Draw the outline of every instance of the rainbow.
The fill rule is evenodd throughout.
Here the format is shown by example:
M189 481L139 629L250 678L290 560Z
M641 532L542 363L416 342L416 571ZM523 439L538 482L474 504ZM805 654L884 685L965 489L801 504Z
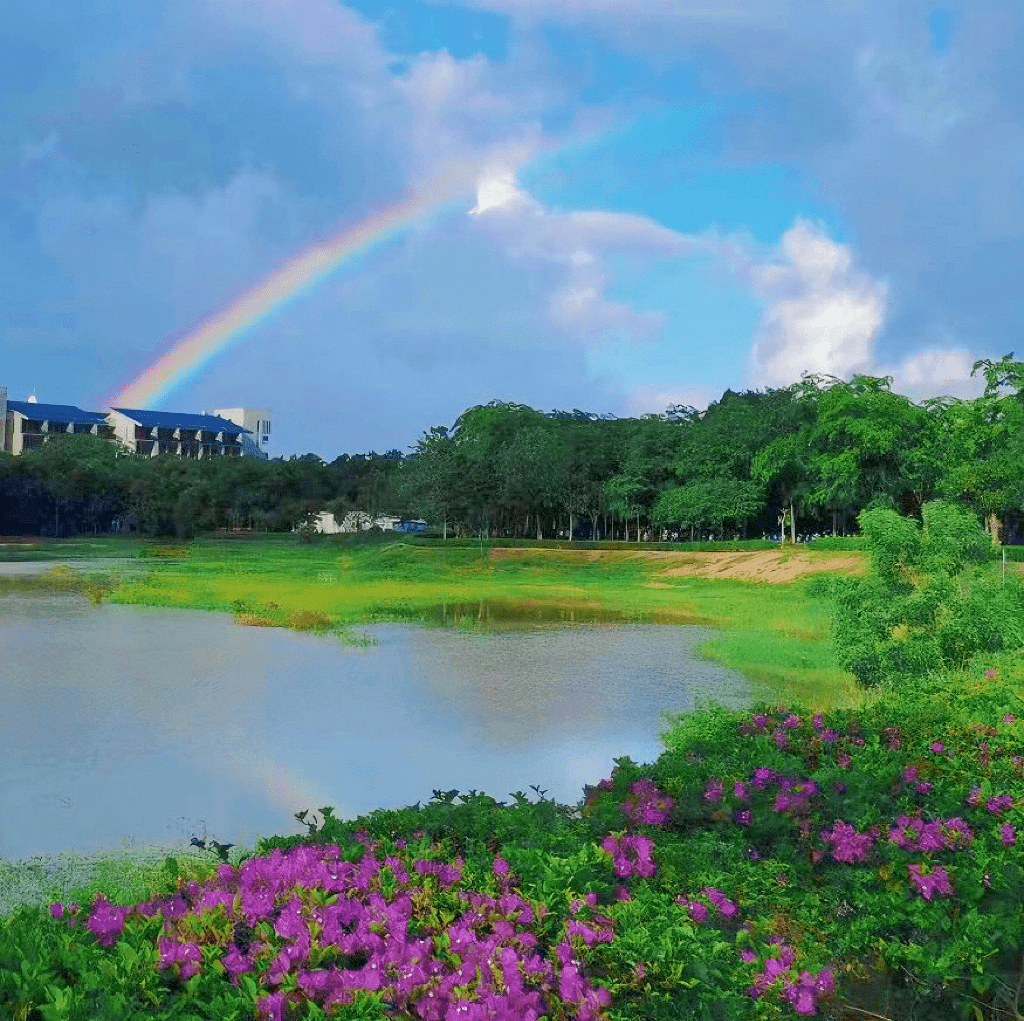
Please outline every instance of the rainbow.
M555 140L515 143L475 163L447 166L434 184L356 224L347 227L326 243L311 246L220 310L202 320L168 348L151 365L103 402L102 407L145 408L157 402L196 372L237 337L274 314L288 302L313 288L345 261L384 242L431 213L436 213L474 191L482 173L499 168L507 173L535 160L541 152L565 148L567 142L577 142L598 135L604 126L574 128Z

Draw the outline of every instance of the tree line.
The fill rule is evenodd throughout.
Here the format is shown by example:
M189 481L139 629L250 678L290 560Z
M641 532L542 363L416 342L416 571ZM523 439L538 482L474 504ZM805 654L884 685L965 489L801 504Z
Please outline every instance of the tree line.
M132 528L143 534L189 536L227 527L286 531L328 509L339 520L350 510L424 518L442 534L536 538L593 537L635 540L669 531L681 538L757 538L782 531L847 534L862 511L883 508L920 519L925 502L948 499L973 512L997 542L1020 542L1024 515L1024 365L1009 354L999 361L979 360L972 369L985 375L985 393L976 399L932 398L917 404L891 390L892 378L854 375L850 381L809 373L787 388L735 393L729 389L703 412L678 404L662 413L624 419L577 410L545 413L521 404L495 401L466 410L453 425L426 430L408 453L342 455L329 464L313 453L286 459L139 457L90 435L63 435L18 457L0 454L0 533L69 535Z

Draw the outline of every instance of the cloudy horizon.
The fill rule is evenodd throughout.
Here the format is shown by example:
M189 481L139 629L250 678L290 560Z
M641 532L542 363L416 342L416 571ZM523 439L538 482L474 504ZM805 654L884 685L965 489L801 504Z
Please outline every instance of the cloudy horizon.
M399 203L431 183L461 172L464 193L354 257L247 329L151 408L192 412L236 405L273 408L273 455L408 450L422 433L492 399L623 416L662 412L673 403L705 408L725 391L787 387L809 373L891 375L894 390L918 401L935 396L977 397L985 388L971 363L1013 351L1024 250L1021 224L1024 91L1012 55L1024 31L1024 10L1010 4L857 1L836 11L791 0L736 0L723 6L653 0L350 0L184 0L152 10L117 0L98 10L81 0L11 13L0 72L6 88L0 156L0 244L8 271L0 294L0 381L11 398L95 408L121 384L142 374L173 342L312 245Z

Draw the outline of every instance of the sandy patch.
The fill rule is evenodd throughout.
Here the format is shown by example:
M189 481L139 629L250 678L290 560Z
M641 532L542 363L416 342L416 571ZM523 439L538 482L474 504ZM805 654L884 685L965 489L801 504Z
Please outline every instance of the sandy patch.
M804 551L795 552L767 550L763 551L728 553L712 552L698 552L676 555L682 561L657 572L656 577L698 577L780 583L790 582L810 574L827 571L839 571L860 576L867 572L868 556L862 553L827 553Z
M543 556L570 561L609 559L614 560L641 559L663 568L655 573L654 578L699 577L782 583L793 581L808 574L826 571L840 571L861 576L868 570L869 559L867 553L840 553L794 550L790 547L785 550L722 552L683 552L648 550L583 550L504 548L492 549L490 556L497 559L523 559L528 557ZM665 588L666 582L652 581L646 587Z

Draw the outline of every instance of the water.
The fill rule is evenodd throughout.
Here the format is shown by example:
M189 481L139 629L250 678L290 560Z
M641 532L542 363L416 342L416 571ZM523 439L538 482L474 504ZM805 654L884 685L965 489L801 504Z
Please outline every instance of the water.
M533 783L562 804L579 804L584 787L610 775L615 756L652 763L662 751L663 711L686 712L703 696L738 707L772 695L731 670L692 658L691 648L717 630L706 626L589 623L503 618L495 603L449 627L397 623L353 628L378 640L373 647L342 646L335 637L235 625L229 613L90 604L75 594L17 593L0 597L0 748L0 858L15 862L42 855L52 866L61 851L87 855L124 853L145 862L188 849L192 835L252 848L258 836L306 832L293 813L331 805L340 819L430 801L433 789L481 790L507 804L518 790L534 801ZM0 912L10 907L11 892L0 889Z

